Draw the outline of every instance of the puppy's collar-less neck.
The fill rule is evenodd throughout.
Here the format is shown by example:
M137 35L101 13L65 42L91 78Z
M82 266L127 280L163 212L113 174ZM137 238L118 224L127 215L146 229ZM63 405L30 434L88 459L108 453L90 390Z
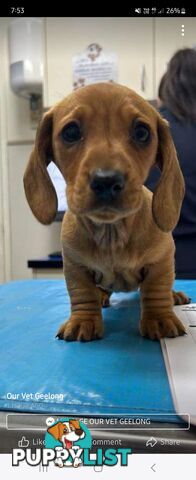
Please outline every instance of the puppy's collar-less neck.
M80 220L84 228L88 231L88 235L92 238L98 247L102 249L106 249L110 248L113 250L117 249L122 248L122 249L127 245L130 238L131 229L129 224L130 222L130 217L126 217L113 223L96 223L86 217L80 218Z
M76 221L79 222L87 236L95 242L97 248L102 250L106 250L110 249L114 253L120 249L124 249L130 242L133 243L137 242L142 233L146 227L141 229L141 222L143 226L149 222L147 212L148 214L149 207L151 211L151 199L146 197L149 197L149 191L146 195L147 189L144 189L144 193L141 204L137 211L124 217L123 218L112 223L97 223L90 218L86 216L81 215L76 217Z

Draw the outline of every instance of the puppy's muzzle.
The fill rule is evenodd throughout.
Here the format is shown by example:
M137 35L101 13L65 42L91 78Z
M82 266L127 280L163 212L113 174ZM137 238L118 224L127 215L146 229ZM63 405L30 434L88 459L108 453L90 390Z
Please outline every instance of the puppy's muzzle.
M105 170L99 169L94 172L91 176L90 186L97 198L98 199L104 201L111 201L118 198L120 194L124 188L125 184L125 177L120 171L114 170Z

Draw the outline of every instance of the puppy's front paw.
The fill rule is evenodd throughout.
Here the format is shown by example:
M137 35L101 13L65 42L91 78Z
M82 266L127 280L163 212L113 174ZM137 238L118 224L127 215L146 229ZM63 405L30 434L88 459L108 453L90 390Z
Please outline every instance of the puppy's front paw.
M185 334L186 332L181 322L173 312L161 314L157 314L153 313L154 314L148 315L144 314L144 315L141 321L140 328L141 335L149 338L153 340L158 340L164 337L175 337L180 336Z
M191 302L191 298L187 296L184 292L178 291L180 292L172 291L174 303L174 305L178 305L189 304Z
M73 316L66 322L61 325L58 332L56 336L61 339L68 341L81 341L85 342L103 338L104 329L102 319L98 314L91 319L85 319L78 316Z

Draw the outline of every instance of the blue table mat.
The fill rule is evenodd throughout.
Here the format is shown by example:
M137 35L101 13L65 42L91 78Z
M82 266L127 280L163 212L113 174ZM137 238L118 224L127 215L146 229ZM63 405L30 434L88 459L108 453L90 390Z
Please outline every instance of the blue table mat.
M26 280L11 282L0 286L0 410L41 413L46 412L98 416L142 414L155 414L158 421L181 422L177 415L171 417L175 412L161 349L159 342L141 338L138 327L140 314L139 292L112 294L112 307L103 310L105 329L104 339L87 343L65 342L55 338L59 326L70 314L70 302L64 280ZM184 290L196 302L196 281L178 280L175 283L175 290ZM29 394L28 399L24 394Z

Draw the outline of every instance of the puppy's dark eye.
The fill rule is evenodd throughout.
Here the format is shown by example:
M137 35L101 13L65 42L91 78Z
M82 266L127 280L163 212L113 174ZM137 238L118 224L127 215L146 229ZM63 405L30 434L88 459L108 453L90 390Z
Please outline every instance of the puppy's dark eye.
M72 144L77 142L82 138L82 134L79 126L76 122L72 121L65 126L64 127L61 133L62 138L65 143Z
M145 145L149 143L151 137L151 133L149 127L145 124L141 122L138 122L133 128L131 135L134 142L140 145Z

